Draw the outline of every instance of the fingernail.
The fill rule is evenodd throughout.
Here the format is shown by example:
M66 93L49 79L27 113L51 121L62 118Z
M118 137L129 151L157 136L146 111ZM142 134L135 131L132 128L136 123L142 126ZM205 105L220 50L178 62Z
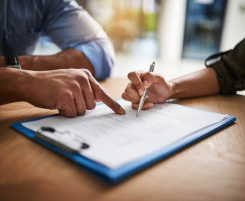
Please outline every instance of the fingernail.
M147 107L150 108L153 106L153 103L149 103Z
M141 89L138 90L140 96L144 95L143 94L143 90Z
M145 99L149 98L148 94L147 96L146 94Z
M121 106L120 109L120 114L125 114L126 112Z
M149 84L149 82L145 80L143 83L144 88L147 88L148 84Z

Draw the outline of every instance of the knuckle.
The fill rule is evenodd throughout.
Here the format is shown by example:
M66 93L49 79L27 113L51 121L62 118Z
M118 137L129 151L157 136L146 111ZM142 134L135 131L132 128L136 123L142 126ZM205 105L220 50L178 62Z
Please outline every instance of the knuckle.
M83 72L88 76L92 76L91 72L87 69L83 69Z
M77 91L75 92L80 91L81 91L81 88L78 82L74 81L70 83L70 87L72 91Z
M72 94L69 90L65 90L65 91L60 92L59 96L60 100L68 101L72 99L73 98Z
M133 71L129 73L128 74L128 79L130 80L137 76L137 71Z
M61 105L64 107L62 108L67 108L65 107L64 106L73 104L74 100L73 101L74 97L73 99L73 94L68 91L64 92L63 92L59 94L57 98L60 106Z
M128 87L126 88L124 93L129 94L131 93L132 89L133 88Z
M143 84L142 83L138 83L134 86L138 89L143 88Z
M134 73L136 72L130 72L129 74L128 72L128 77L129 79L136 74Z
M90 82L88 78L87 77L82 79L81 80L81 84L85 87L89 87L90 86Z
M127 88L132 86L133 85L132 82L130 82L127 84Z
M81 79L82 78L88 77L87 76L87 75L84 71L83 69L74 69L77 70L76 73L73 74L73 79L77 80L77 81Z
M129 90L134 89L135 91L136 87L131 81L127 86L126 88L131 89Z
M147 72L145 76L145 78L150 80L154 80L154 75L157 75L151 72Z
M78 82L84 86L85 85L86 86L90 85L89 82L90 84L90 79L89 81L90 76L89 76L85 73L81 73L83 74L80 74L78 78Z
M77 117L75 116L77 115L76 112L69 109L65 107L63 108L65 109L59 109L59 113L64 116L71 118Z
M141 83L137 83L136 85L136 83L132 86L134 87L129 87L127 92L132 92L132 90L134 90L138 91L140 89L144 90L143 89L143 84ZM125 91L126 91L126 90L125 89Z
M152 76L151 72L146 72L145 75L145 77L152 77Z
M125 92L122 92L124 93L120 96L125 100L127 97L127 96Z

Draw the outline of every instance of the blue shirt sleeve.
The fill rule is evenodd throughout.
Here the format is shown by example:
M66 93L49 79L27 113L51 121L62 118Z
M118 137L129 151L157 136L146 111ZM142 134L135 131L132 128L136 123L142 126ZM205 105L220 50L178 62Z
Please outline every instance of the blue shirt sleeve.
M94 69L95 75L96 80L103 80L110 76L112 65L113 67L115 55L112 44L110 40L99 24L81 7L73 0L53 0L51 1L46 1L45 11L47 14L43 23L43 36L50 40L62 49L66 49L71 48L76 49L83 53L90 62Z

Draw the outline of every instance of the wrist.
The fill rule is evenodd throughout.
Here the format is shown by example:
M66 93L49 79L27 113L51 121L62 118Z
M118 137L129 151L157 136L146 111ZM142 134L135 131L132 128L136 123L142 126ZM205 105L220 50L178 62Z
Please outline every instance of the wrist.
M0 82L1 84L0 89L2 97L1 104L9 103L14 102L21 101L25 101L27 100L27 96L29 92L28 87L30 85L28 82L30 76L28 72L16 69L4 67L0 69L0 76L1 74Z
M33 84L34 76L35 72L30 70L22 70L22 72L20 76L22 77L20 78L19 78L18 82L19 86L18 91L19 89L19 94L21 98L21 101L24 101L29 102L31 94L31 92Z
M168 82L170 95L169 95L168 99L171 99L176 98L176 84L172 81L170 81Z

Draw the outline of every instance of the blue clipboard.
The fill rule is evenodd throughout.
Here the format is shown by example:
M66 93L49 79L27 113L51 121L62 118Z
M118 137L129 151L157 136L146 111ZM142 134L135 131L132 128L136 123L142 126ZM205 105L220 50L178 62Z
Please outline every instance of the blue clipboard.
M55 146L36 137L34 132L25 127L20 123L33 121L49 117L51 116L47 116L43 117L16 123L13 123L11 126L15 129L20 132L27 137L48 148L68 158L76 163L81 167L85 169L94 174L103 180L109 183L114 183L118 182L151 165L165 158L166 158L188 146L198 141L231 124L237 119L233 116L229 116L224 120L218 123L214 124L177 141L176 142L142 158L139 159L124 165L116 169L110 169L105 166L76 153L69 153Z

